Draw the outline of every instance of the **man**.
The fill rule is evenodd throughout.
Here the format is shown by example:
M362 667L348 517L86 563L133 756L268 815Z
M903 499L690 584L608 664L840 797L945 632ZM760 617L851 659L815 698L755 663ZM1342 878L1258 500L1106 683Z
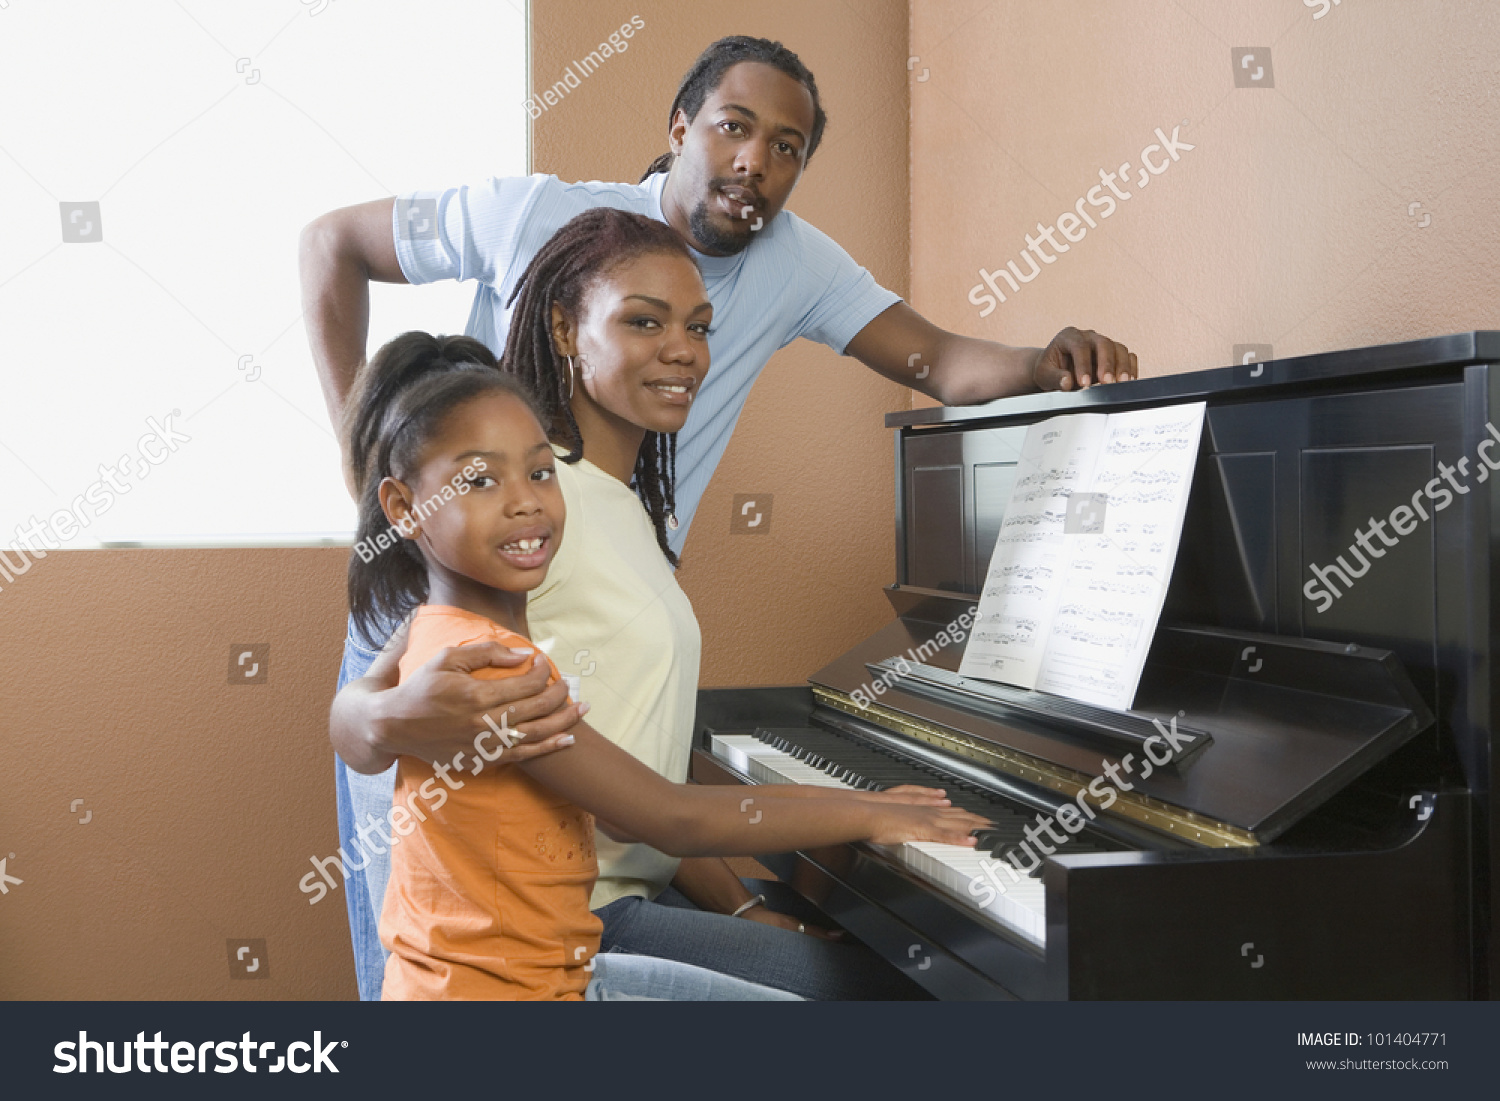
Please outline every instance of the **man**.
M1071 389L1136 377L1136 358L1124 346L1092 332L1064 329L1045 349L1009 347L940 330L879 284L834 242L783 208L820 140L826 119L812 74L780 43L737 36L710 45L684 78L669 115L669 152L656 160L640 184L566 184L547 176L488 181L480 186L380 200L326 214L304 230L301 247L303 294L315 360L335 425L366 350L370 281L426 282L445 277L480 281L466 331L501 353L507 329L506 299L534 253L566 221L589 206L612 205L666 221L694 248L714 310L712 368L678 437L675 550L680 553L696 511L754 380L774 352L800 335L816 340L948 405L971 404L1040 389ZM356 825L383 818L390 805L392 763L401 753L442 760L471 744L488 715L521 730L529 739L511 751L513 761L557 748L556 740L583 712L537 674L485 682L467 675L471 669L521 660L494 647L464 647L395 688L399 642L371 665L382 641L350 639L341 682L330 723L337 762L341 839L349 843ZM805 924L763 906L721 861L685 861L672 885L703 909L799 931ZM362 997L378 996L381 958L375 930L389 862L376 855L349 879L347 895ZM677 957L726 971L720 963Z

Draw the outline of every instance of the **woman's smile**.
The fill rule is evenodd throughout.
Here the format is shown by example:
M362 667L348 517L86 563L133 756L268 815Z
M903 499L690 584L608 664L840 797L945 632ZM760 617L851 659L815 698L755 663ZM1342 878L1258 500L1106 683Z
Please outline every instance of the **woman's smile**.
M697 385L697 378L684 375L655 379L645 382L644 387L660 400L667 404L677 406L687 406L691 404Z

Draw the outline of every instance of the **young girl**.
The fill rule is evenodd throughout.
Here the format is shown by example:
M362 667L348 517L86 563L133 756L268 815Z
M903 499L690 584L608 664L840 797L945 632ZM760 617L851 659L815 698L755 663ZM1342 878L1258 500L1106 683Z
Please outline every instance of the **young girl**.
M383 998L580 999L591 978L602 924L588 909L596 867L592 813L608 835L642 842L673 856L726 855L791 850L865 839L885 844L922 839L967 845L984 820L953 807L768 787L745 789L673 784L580 722L569 749L512 768L497 762L505 736L483 732L471 752L435 763L400 757L391 815L392 871L381 922L382 941L389 950ZM527 593L542 583L564 534L566 508L556 478L556 460L527 391L497 369L485 347L466 338L406 334L382 348L366 370L358 405L380 426L376 445L355 460L361 492L358 552L350 560L350 602L357 622L402 615L416 607L400 669L404 677L447 647L488 640L528 651ZM516 675L529 665L481 670L477 677Z

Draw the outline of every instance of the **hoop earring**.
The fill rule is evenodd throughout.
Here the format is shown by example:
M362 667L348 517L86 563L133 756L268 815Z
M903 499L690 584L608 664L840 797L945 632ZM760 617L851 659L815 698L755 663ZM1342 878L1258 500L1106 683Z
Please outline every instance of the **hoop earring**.
M569 382L568 397L570 401L573 395L574 387L574 373L573 356L569 355L565 357L568 364L568 378Z

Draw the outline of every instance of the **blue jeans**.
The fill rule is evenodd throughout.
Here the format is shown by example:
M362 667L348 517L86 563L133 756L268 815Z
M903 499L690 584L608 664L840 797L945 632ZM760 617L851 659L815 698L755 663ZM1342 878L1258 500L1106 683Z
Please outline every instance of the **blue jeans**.
M626 953L679 961L813 1000L920 1000L930 996L870 949L857 943L838 943L749 920L701 910L670 885L653 902L633 896L619 899L595 912L605 921L600 953ZM810 924L829 926L829 918L784 883L746 878L745 885L753 894L765 894L770 909Z
M364 867L355 867L353 861L343 859L347 874L345 896L354 954L359 995L363 1001L380 1001L386 955L378 935L378 924L390 871L389 852L378 856L368 845L355 845L357 825L366 823L370 814L378 821L384 821L392 804L396 766L378 775L363 775L348 768L340 757L335 758L338 829L342 853L364 856ZM338 690L363 676L384 646L385 638L372 647L371 640L358 637L351 620L338 682Z
M902 1000L928 997L920 988L863 945L836 943L738 918L702 911L670 886L653 902L633 897L622 898L597 911L604 923L601 953L615 952L680 962L816 1000ZM380 1001L387 952L379 942L378 924L390 871L390 854L375 854L369 845L355 845L356 830L371 819L384 823L392 802L396 767L375 775L357 774L336 757L336 788L341 852L365 857L362 869L347 859L346 899L360 1000ZM765 893L771 908L812 924L827 925L828 919L784 884L747 880L752 893ZM357 637L351 622L338 684L339 689L364 675L389 636L376 640Z
M796 995L726 976L710 970L674 961L633 955L600 953L594 957L593 977L585 991L585 1001L619 1000L636 1001L801 1001Z

